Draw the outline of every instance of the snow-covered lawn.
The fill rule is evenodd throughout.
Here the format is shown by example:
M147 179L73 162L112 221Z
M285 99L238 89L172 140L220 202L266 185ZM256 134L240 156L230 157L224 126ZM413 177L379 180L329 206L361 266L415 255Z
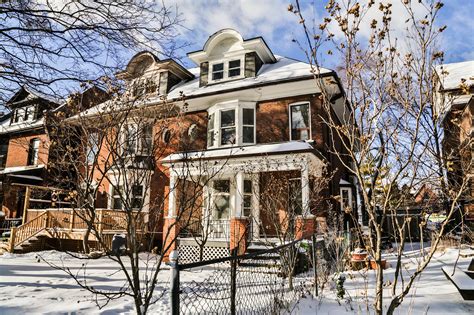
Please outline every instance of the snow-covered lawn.
M474 314L474 301L464 301L454 286L445 276L441 270L443 266L453 267L458 256L458 249L447 249L443 251L437 252L427 268L415 282L409 294L395 313L400 314ZM303 314L361 314L374 313L371 305L374 295L375 271L346 271L347 280L344 285L352 302L342 301L338 302L334 291L329 289L324 291L317 299L307 297L301 300L296 307L296 313ZM416 260L419 254L418 250L406 251L403 260L406 278L414 269L417 265ZM384 292L384 306L388 308L391 298L391 284L394 278L394 268L388 268L385 272L385 278L386 284ZM457 267L466 270L472 258L459 258ZM393 267L396 257L392 254L388 254L386 257ZM366 310L368 305L370 311Z
M51 263L67 266L71 270L79 271L85 261L72 258L66 254L53 251L14 255L8 254L0 256L0 314L62 314L66 313L83 314L132 314L134 309L132 298L126 297L112 301L99 310L92 295L77 285L74 280L63 272L52 268L38 256ZM397 312L401 314L474 314L474 302L463 301L456 289L445 277L441 270L442 266L453 266L458 254L457 249L450 249L437 253L431 264L414 286L412 295L408 296ZM347 278L345 285L352 300L349 305L342 301L340 306L336 300L334 292L328 285L318 299L307 297L303 299L296 305L295 314L366 314L367 310L365 292L368 292L369 305L373 297L373 287L374 271L369 272L346 272ZM108 258L87 261L87 278L88 284L101 289L118 289L124 284L124 277ZM163 294L150 310L152 314L168 314L168 292L170 272L166 268L159 273L157 296ZM199 281L210 275L210 271L206 270L198 272L182 272L181 282ZM403 261L408 271L415 265L414 256L407 251ZM467 268L471 258L460 258L457 266L463 269ZM387 280L393 279L393 267L386 270ZM385 294L389 297L391 289L388 282ZM393 256L388 256L388 260L394 260ZM367 282L369 291L364 288Z

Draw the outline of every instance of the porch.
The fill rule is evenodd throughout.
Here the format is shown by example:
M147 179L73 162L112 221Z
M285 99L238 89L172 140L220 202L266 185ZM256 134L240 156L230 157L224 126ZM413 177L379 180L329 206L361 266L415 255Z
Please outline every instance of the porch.
M319 223L325 224L312 213L312 199L311 182L322 175L323 164L311 144L304 142L288 142L290 143L260 145L241 148L214 150L188 154L183 158L178 153L168 157L162 162L170 167L170 177L168 215L164 221L172 222L179 219L179 224L165 224L165 230L168 225L178 236L178 247L189 251L191 246L214 248L224 248L228 251L235 248L240 252L244 252L250 244L277 243L291 239L298 239L308 237L314 233ZM180 204L180 187L186 186L179 184L187 181L201 186L202 202L197 206L193 203L193 208L188 209ZM274 225L279 225L286 235L281 234ZM291 229L293 233L285 233Z

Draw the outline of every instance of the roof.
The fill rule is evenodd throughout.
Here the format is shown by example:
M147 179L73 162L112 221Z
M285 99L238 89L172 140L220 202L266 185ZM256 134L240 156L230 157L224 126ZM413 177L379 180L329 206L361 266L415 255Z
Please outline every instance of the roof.
M188 159L211 159L236 158L246 156L271 155L277 154L306 152L315 150L311 144L305 141L288 141L290 142L263 144L252 145L250 146L236 147L198 151L182 153L176 153L169 155L161 160L161 162L166 163Z
M276 56L276 62L271 64L263 64L257 75L257 76L214 84L199 87L199 68L193 68L188 70L195 75L196 79L179 84L172 88L168 95L168 99L176 99L181 97L180 91L188 98L194 96L199 96L212 93L223 92L230 90L247 88L266 83L275 83L283 81L314 77L311 71L311 66L307 63L292 59L280 56ZM321 68L319 74L326 74L333 73L331 69Z
M269 84L276 84L290 81L310 79L315 75L311 71L311 66L307 63L292 59L280 56L276 56L277 62L270 64L264 64L259 71L256 77L252 77L230 81L199 87L199 78L200 71L199 67L188 69L191 73L195 75L195 78L189 81L182 82L174 86L170 91L167 96L168 101L183 99L183 94L187 99L212 94L230 92L230 91L247 89ZM101 112L106 112L110 110L117 110L117 104L113 105L113 101L108 101L91 108L80 115L85 116L92 116ZM142 105L154 105L163 101L159 96L147 98ZM320 68L320 75L329 75L334 73L334 71L326 68Z
M59 104L64 101L56 97L51 96L36 90L30 87L24 86L22 86L6 103L8 107L8 105L16 102L18 98L21 98L24 94L25 96L29 94L36 96L38 98L54 103Z
M464 82L469 86L474 86L474 60L469 61L439 65L435 67L435 71L436 71L440 79L442 87L441 90L445 90L458 89L463 79L467 81Z
M4 123L0 124L0 134L3 134L16 132L29 130L39 128L43 126L44 126L44 118L41 118L33 122L29 121L11 124L10 125L10 120L8 120Z

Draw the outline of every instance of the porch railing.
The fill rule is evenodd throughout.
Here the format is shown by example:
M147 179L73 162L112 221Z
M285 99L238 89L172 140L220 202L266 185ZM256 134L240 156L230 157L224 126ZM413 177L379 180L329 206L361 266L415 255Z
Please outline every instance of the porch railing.
M210 239L230 239L230 219L209 219L201 221L199 220L194 220L190 222L181 228L180 235L182 237L201 237L206 236Z

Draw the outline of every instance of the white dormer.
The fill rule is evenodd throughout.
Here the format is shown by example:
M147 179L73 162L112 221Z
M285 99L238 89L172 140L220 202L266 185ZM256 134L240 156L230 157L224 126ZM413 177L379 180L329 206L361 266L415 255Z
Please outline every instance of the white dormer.
M182 80L192 79L194 76L187 70L172 59L161 60L151 52L144 51L139 53L132 57L125 70L117 74L117 77L126 81L128 86L129 92L132 96L137 97L151 94L166 95L170 88Z
M252 77L256 75L262 64L267 63L273 63L277 60L261 36L250 39L244 40L238 32L232 29L224 29L211 35L203 47L203 50L189 53L188 57L200 66L201 71L200 78L200 86L238 79L246 77Z

